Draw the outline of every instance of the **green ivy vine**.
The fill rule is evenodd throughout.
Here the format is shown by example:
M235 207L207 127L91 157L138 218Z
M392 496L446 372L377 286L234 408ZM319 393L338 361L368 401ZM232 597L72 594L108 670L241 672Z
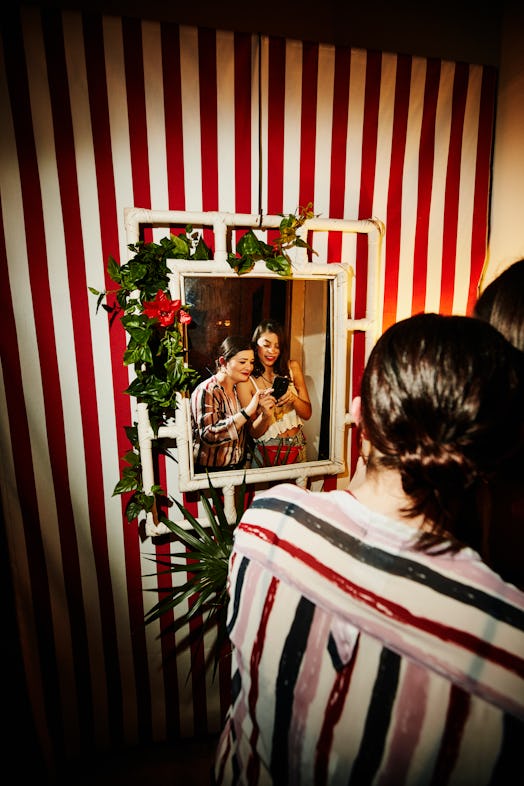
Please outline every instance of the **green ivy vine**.
M201 232L188 225L183 232L163 238L157 243L140 241L127 247L134 254L122 265L109 256L107 272L117 288L102 291L89 287L90 292L97 297L97 313L101 306L113 321L118 315L128 337L122 364L134 367L135 377L124 393L135 397L138 403L147 403L150 422L155 434L163 423L175 414L177 392L191 392L199 380L198 372L187 364L185 328L191 321L190 306L170 298L168 259L204 261L213 259L213 252L205 242ZM252 229L248 230L238 239L235 252L228 253L227 263L240 276L250 272L257 261L263 261L268 269L283 277L292 277L292 265L289 252L295 246L317 253L297 234L304 222L314 216L311 203L292 214L282 215L276 238L270 244L260 240ZM112 494L131 493L124 512L128 521L134 520L143 511L157 513L156 497L166 496L160 487L144 492L136 423L125 428L131 448L122 458L124 467Z
M127 247L133 255L121 266L110 256L106 272L117 288L101 291L89 286L89 291L97 297L97 313L101 306L109 315L111 324L117 316L128 336L122 364L134 367L135 377L124 393L147 405L150 422L154 432L173 415L177 404L177 393L191 391L199 381L199 373L187 364L186 326L191 322L190 306L170 297L168 259L207 261L214 257L199 231L188 225L184 232L161 239L159 243L140 241ZM131 447L122 458L124 466L112 495L130 494L124 510L129 522L151 512L155 524L162 523L185 547L185 552L163 561L152 556L160 571L186 574L186 581L180 586L154 588L161 598L147 613L145 623L150 623L188 599L192 599L189 609L175 619L172 628L177 631L191 621L189 638L181 642L176 651L189 645L195 638L203 644L204 632L214 627L218 633L205 666L214 661L215 670L227 639L225 624L227 570L234 529L244 510L245 484L241 486L236 502L236 522L228 523L219 495L209 482L210 501L202 492L200 498L209 521L209 528L204 528L177 499L171 499L190 526L189 531L170 520L163 510L169 503L165 490L156 485L146 492L143 487L137 424L124 427ZM238 239L235 252L228 253L227 262L239 276L250 272L257 261L263 261L268 269L284 277L292 277L292 264L288 253L292 247L301 247L316 253L297 233L306 220L314 216L311 203L294 213L282 217L277 238L271 243L264 243L250 229ZM163 452L158 443L155 450Z

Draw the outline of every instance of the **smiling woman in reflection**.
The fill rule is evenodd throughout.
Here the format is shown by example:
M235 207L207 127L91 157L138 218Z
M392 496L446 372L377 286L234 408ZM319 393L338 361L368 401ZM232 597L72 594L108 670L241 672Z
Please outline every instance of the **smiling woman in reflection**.
M290 360L287 338L283 327L275 320L265 320L258 325L254 332L252 340L256 351L254 368L248 384L239 385L238 394L244 407L255 391L267 392L271 396L262 400L256 420L251 423L250 430L255 443L252 463L253 467L306 461L306 441L301 422L310 419L312 412L312 408L302 369L298 361Z
M237 385L249 379L254 367L254 349L249 339L237 336L229 336L222 342L216 362L216 373L203 381L196 387L191 396L191 410L195 472L200 472L242 468L245 462L248 431L247 425L251 418L256 418L260 402L269 395L253 389L251 397L242 405L237 394Z

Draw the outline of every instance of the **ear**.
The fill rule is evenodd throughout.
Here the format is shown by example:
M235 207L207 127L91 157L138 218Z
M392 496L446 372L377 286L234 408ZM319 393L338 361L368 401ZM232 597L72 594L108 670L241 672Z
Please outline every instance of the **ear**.
M361 420L361 397L357 395L352 401L350 412L351 417L354 423L358 426L360 426Z

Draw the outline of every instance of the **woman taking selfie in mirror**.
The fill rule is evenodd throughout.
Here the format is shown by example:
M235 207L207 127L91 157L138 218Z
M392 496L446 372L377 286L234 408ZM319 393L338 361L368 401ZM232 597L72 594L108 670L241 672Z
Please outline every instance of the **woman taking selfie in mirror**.
M270 396L259 409L259 417L251 424L250 431L255 443L252 463L253 467L306 461L306 441L302 426L303 421L311 418L312 408L302 369L298 362L289 358L288 342L283 327L275 320L263 320L255 329L252 340L255 347L255 364L249 382L239 386L238 393L241 402L244 406L255 391L267 392Z
M256 416L260 402L269 395L253 389L251 396L241 404L237 392L237 385L249 379L254 367L254 349L249 339L237 336L229 336L222 342L216 362L216 373L199 384L191 395L191 410L195 472L215 471L221 469L236 469L244 467L248 432L247 424Z

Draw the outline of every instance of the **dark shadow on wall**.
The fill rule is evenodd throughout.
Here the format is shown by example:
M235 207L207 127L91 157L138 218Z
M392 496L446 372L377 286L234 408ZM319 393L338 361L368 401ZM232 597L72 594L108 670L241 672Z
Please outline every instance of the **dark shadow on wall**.
M3 728L2 735L2 748L4 752L3 762L9 761L16 772L16 780L29 783L29 778L42 785L52 782L46 772L46 764L38 741L25 678L16 613L12 574L7 543L5 521L3 512L4 508L0 504L0 544L1 562L0 569L1 581L0 590L3 601L3 626L1 640L1 665L3 678L2 701Z

